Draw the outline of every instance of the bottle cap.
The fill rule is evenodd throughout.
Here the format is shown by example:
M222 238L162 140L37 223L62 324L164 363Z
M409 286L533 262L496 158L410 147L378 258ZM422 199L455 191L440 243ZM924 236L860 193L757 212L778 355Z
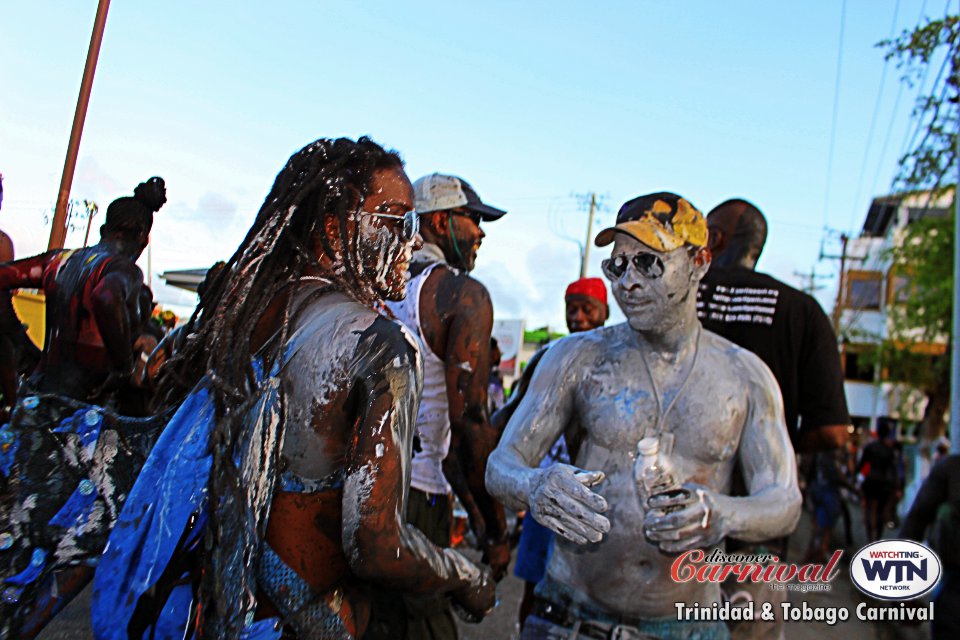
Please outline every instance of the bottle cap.
M640 455L645 456L649 456L656 455L659 451L659 438L655 437L648 437L640 440L637 444L637 450Z

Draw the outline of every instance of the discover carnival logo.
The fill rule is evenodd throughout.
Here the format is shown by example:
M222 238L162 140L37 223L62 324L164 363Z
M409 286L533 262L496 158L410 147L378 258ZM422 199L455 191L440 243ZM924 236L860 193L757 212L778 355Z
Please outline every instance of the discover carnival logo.
M882 600L908 600L917 598L929 592L940 580L942 569L939 558L932 550L920 543L902 539L887 539L866 545L854 555L850 564L850 576L854 584L865 594Z

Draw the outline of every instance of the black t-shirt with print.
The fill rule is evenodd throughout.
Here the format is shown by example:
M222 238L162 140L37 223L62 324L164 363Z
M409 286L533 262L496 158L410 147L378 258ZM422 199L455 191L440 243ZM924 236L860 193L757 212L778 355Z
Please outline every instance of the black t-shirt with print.
M829 425L850 424L843 386L843 378L836 338L829 319L814 298L779 281L768 275L743 268L723 268L713 267L701 282L698 300L698 315L704 327L726 338L759 356L772 371L781 388L788 430L795 445L800 428L807 430Z

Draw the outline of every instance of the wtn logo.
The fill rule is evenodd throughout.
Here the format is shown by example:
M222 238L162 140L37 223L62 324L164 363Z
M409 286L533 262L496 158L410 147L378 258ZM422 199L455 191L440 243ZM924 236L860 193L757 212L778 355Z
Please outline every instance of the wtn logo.
M908 560L898 560L894 561L884 560L869 561L861 558L862 565L868 581L882 580L887 581L893 569L895 576L895 582L899 583L912 579L928 580L927 559L922 560L919 564Z
M906 600L918 597L928 592L938 583L941 576L941 564L935 553L923 545L912 541L892 539L876 542L864 547L857 552L852 559L850 567L852 581L861 591L876 598L892 600Z

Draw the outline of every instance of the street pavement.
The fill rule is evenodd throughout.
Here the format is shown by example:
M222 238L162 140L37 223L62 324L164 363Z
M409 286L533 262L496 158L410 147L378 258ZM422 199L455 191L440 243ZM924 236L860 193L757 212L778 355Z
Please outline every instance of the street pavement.
M832 626L822 622L792 622L786 624L785 635L787 640L917 640L929 637L928 624L912 626L900 623L871 623L857 620L855 614L856 605L869 600L850 582L846 563L855 551L866 543L858 505L850 504L854 544L845 551L840 574L834 581L830 592L790 593L789 601L795 604L805 602L811 606L842 606L848 608L852 619ZM511 574L498 587L499 607L480 624L460 624L461 640L512 640L518 638L517 611L522 593L522 582ZM38 637L42 640L86 640L93 638L89 622L89 587ZM797 562L803 557L810 531L809 513L804 512L796 533L790 539L790 559ZM834 539L839 544L844 540L842 524L838 524Z

